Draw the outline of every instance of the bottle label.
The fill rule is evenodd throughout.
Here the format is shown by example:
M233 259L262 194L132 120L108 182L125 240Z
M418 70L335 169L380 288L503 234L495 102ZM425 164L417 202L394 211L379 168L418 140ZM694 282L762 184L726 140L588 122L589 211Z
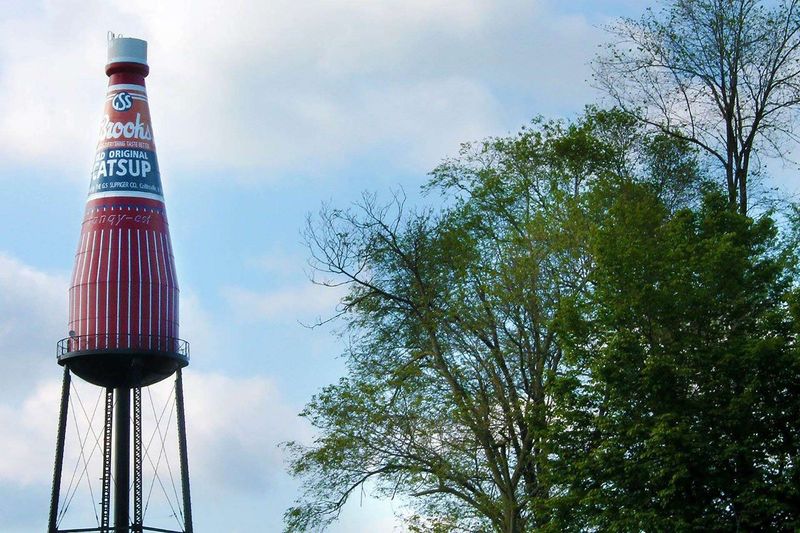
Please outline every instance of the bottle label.
M89 194L89 200L110 196L147 198L163 201L163 193L155 148L145 86L140 85L120 84L110 86L107 95L104 115L99 128L97 149L91 175Z

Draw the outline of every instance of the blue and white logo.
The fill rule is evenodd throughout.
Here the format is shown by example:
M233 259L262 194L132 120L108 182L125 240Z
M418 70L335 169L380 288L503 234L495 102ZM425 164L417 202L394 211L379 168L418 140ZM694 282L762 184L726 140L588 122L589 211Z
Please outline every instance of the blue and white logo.
M114 110L119 111L126 111L131 108L133 104L131 95L126 92L120 92L114 96L112 102L112 106Z

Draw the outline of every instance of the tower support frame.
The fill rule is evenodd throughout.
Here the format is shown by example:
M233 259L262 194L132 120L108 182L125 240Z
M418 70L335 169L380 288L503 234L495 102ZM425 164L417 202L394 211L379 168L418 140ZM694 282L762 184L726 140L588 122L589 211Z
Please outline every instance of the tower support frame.
M149 531L167 533L193 533L193 524L190 492L183 385L181 371L177 370L175 377L175 396L183 512L182 529L178 531L144 525L142 460L143 456L141 387L105 388L105 405L103 434L103 464L99 527L59 529L59 510L68 414L70 402L71 374L69 367L65 367L63 377L48 528L48 533L139 533ZM130 514L131 488L133 491L133 517ZM133 485L130 481L131 467L131 455L133 459ZM109 522L113 504L113 528Z

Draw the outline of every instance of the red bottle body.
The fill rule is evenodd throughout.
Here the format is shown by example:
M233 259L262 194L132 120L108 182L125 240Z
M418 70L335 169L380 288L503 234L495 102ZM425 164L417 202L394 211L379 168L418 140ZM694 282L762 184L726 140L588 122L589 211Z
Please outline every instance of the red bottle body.
M101 123L85 213L76 254L69 296L69 326L72 345L69 350L139 349L174 352L178 336L179 292L145 85L147 65L121 62L108 64L109 84Z

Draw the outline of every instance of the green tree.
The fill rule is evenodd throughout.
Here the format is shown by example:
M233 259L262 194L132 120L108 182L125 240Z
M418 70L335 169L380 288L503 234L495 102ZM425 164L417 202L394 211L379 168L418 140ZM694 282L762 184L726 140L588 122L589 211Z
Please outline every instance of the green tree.
M434 171L429 189L442 191L450 207L434 211L406 211L402 197L383 207L368 195L352 210L325 208L305 231L320 283L350 287L342 303L348 375L313 398L303 413L320 432L310 448L290 442L291 472L303 479L306 493L286 515L287 528L293 532L323 526L335 517L350 495L370 480L379 496L400 496L416 510L419 530L523 532L545 526L551 520L550 500L560 485L550 470L561 445L553 436L555 386L562 386L560 375L573 365L564 357L587 333L584 329L594 260L589 253L594 222L594 199L601 184L615 180L643 182L675 210L690 200L699 177L694 157L685 143L664 137L646 140L635 123L621 113L592 110L574 124L536 122L518 135L465 146L459 157L445 162ZM664 168L684 177L680 180L661 180Z
M615 40L595 62L595 81L626 113L664 133L696 145L717 161L724 173L729 202L743 213L747 212L750 182L760 154L784 155L786 139L795 140L794 121L800 97L800 13L797 0L662 0L660 11L648 10L640 20L626 19L608 29Z
M602 205L591 247L595 265L591 281L593 287L584 343L577 343L573 355L580 363L562 376L552 438L561 444L553 474L559 497L554 498L554 529L739 531L744 530L796 531L800 526L800 365L794 243L781 242L769 216L754 220L731 211L724 196L711 190L698 210L682 209L672 216L648 190L628 184L598 197Z

